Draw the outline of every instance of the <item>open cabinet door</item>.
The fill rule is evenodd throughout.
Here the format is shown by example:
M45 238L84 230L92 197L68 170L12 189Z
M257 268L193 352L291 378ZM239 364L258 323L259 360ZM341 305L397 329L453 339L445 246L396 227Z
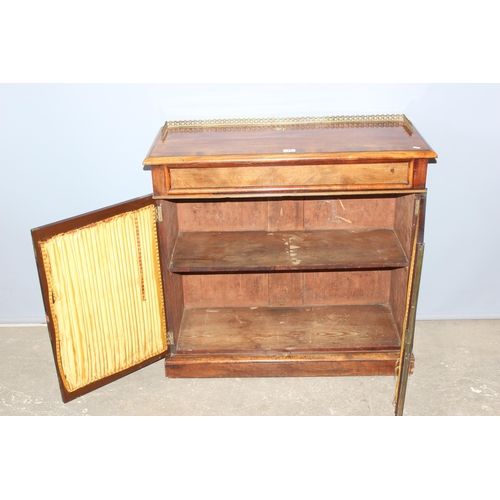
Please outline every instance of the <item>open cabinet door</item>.
M67 402L155 361L165 356L167 349L167 330L157 234L156 207L152 197L148 196L32 230L32 235L49 330L63 401Z
M417 199L415 207L415 218L413 226L413 241L407 288L405 320L401 334L400 356L397 368L397 376L395 398L394 403L396 416L401 416L403 415L408 379L410 372L412 360L413 345L416 317L416 313L422 268L424 251L423 234L423 222L425 207L425 197L421 196Z
M413 272L412 276L413 282L410 298L410 305L406 329L403 333L403 337L401 343L401 348L398 375L396 384L395 407L395 416L403 416L407 385L410 369L413 346L416 317L416 312L424 252L424 243L418 243L416 249L416 253Z

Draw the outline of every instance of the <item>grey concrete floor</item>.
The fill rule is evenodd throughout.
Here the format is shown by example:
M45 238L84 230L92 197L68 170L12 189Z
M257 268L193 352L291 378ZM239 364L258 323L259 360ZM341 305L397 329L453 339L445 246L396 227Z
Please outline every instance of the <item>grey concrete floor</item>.
M52 416L162 415L167 416L300 416L388 416L393 415L394 377L243 378L227 379L167 379L164 374L163 361L158 362L66 404L62 403L46 326L0 327L0 415L21 416L39 415ZM500 415L500 320L464 320L460 321L417 321L414 350L416 360L414 373L409 380L404 414L410 416L489 416Z

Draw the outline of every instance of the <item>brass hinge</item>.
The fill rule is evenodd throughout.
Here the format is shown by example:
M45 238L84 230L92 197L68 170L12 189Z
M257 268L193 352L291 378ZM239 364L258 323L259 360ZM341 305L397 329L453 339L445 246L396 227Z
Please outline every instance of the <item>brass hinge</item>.
M168 331L167 334L167 344L170 345L174 345L174 335L172 331Z
M155 215L157 223L162 221L162 207L160 206L155 206Z

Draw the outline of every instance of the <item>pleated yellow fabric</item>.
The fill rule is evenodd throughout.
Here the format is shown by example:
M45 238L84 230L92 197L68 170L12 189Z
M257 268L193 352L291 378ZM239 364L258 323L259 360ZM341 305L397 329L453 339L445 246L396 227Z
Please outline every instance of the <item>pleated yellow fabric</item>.
M41 243L44 264L49 284L50 304L56 335L57 362L66 389L70 392L135 365L166 350L166 323L163 299L154 207L148 206L132 212L128 212L76 230L61 234Z

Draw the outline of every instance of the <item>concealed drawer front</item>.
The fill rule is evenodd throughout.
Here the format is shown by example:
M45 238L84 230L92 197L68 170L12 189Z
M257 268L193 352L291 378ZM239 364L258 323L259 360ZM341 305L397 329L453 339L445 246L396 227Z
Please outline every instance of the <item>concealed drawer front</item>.
M170 194L183 193L187 194L209 192L228 192L237 190L250 191L281 189L294 190L335 189L340 188L363 189L368 187L391 188L409 187L411 162L393 163L351 164L278 166L228 167L170 168Z

